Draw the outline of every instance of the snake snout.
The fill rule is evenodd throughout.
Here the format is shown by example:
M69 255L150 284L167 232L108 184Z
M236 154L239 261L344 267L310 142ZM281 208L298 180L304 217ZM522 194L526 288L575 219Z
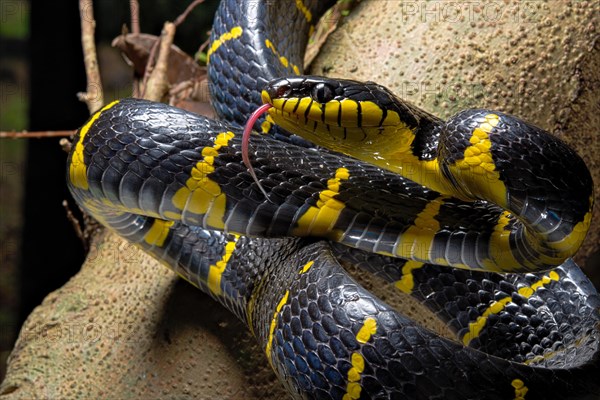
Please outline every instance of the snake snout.
M265 98L263 95L263 102L267 103L271 101L272 99L285 98L289 97L292 93L292 86L288 80L284 78L278 79L270 82L264 90L269 98L265 102Z
M319 103L326 103L334 99L339 99L344 93L344 87L343 83L351 81L333 80L328 78L317 76L291 76L270 81L265 90L271 99L310 98Z

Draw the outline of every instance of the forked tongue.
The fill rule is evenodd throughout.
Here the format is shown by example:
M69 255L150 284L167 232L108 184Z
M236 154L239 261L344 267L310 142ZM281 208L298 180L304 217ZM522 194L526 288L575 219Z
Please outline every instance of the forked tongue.
M254 126L258 119L273 106L270 104L263 104L254 111L250 116L244 128L242 139L242 159L249 172L251 176L266 199L270 201L267 193L259 181L250 160L249 153L249 143L252 130Z

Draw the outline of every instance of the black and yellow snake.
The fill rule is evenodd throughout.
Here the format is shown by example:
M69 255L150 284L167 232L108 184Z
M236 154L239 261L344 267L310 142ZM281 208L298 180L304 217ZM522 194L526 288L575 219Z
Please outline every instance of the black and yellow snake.
M235 313L257 337L277 375L293 396L309 398L483 399L596 398L600 395L600 300L597 292L570 257L581 244L591 220L592 180L582 160L566 145L540 129L511 116L488 110L466 110L445 122L402 101L377 84L288 75L299 74L307 35L326 2L223 0L215 18L208 61L214 105L223 123L165 105L136 99L116 100L99 111L78 131L68 160L67 183L77 202L104 225L142 247ZM339 259L379 275L424 302L457 333L458 342L442 338L402 316L356 283L340 266ZM322 146L333 146L334 151L306 147L300 139L268 135L253 135L251 165L268 198L263 195L242 159L241 125L261 100L273 105L260 129L270 131L274 123Z

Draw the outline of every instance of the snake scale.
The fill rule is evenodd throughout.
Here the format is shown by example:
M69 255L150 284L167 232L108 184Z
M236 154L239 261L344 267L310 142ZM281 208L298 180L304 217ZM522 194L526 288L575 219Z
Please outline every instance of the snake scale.
M213 104L221 120L212 120L163 104L134 99L115 100L93 115L75 136L67 167L67 184L78 204L101 223L141 247L219 302L246 323L261 345L273 369L293 397L325 399L591 399L600 397L600 297L571 257L585 236L593 203L591 178L581 159L558 139L512 116L487 110L466 110L445 122L400 100L377 84L301 76L303 51L315 22L331 2L222 0L215 19L207 61ZM350 263L387 280L423 302L457 334L457 342L441 337L404 317L356 283L339 264ZM273 105L256 129L275 134L252 135L251 163L266 199L243 162L241 125L262 101ZM307 146L305 140L284 135L282 127L333 150ZM408 171L412 181L395 173Z

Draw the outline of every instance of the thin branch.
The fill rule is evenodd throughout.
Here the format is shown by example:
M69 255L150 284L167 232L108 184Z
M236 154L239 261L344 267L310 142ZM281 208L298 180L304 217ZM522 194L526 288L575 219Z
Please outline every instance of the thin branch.
M87 253L89 250L89 236L85 234L84 230L81 225L80 221L74 216L71 210L67 201L63 199L62 205L65 210L67 219L71 224L77 236L80 240L84 248L84 252Z
M132 34L141 34L140 23L139 8L139 4L138 0L130 0L131 27ZM132 96L138 98L136 97L140 97L141 92L140 87L141 83L139 78L134 73L134 78L132 84ZM125 33L122 34L125 36Z
M194 84L191 80L188 80L180 82L169 90L169 96L173 97L181 93L186 90L191 89L194 85Z
M72 147L72 142L65 138L61 138L59 142L59 144L61 148L65 153L69 153L71 151Z
M161 36L160 47L156 64L147 82L145 89L144 98L149 100L160 101L163 96L168 90L168 84L167 71L170 48L173 42L176 29L174 24L170 22L165 22Z
M153 99L158 102L164 93L165 94L168 88L168 83L166 74L169 49L173 42L176 27L183 23L191 11L198 5L204 2L204 0L195 0L177 17L174 23L165 22L161 36L161 39L155 42L151 49L145 70L145 74L141 85L144 91L142 97L146 99ZM164 65L164 70L159 72L155 75L155 68L158 68L159 64ZM155 67L153 66L156 55L160 44L161 47ZM152 76L157 76L157 80L151 84L150 80ZM166 48L165 39L169 39L169 44ZM161 55L165 58L164 64L160 60ZM164 87L156 87L155 84L159 84ZM160 92L160 97L155 96ZM164 77L160 78L163 74L164 72Z
M159 37L154 43L151 48L149 54L145 69L144 70L144 76L141 83L141 91L142 97L147 84L153 70L156 59L158 49L161 41Z
M98 65L96 49L94 37L95 25L93 10L93 4L92 0L80 0L79 4L80 10L82 37L82 43L87 81L87 85L86 92L82 93L78 93L78 98L86 103L90 114L101 108L104 102L102 85Z
M130 4L131 24L131 32L134 34L138 34L141 32L140 29L139 7L139 3L138 0L130 0Z
M15 132L0 131L0 138L11 138L15 139L20 138L45 138L64 137L68 137L72 136L75 132L75 130L65 130L61 131L43 131L29 132L25 131Z
M204 0L196 0L190 4L183 13L176 18L173 24L177 27L183 23L187 17L190 12L198 5L204 2Z

